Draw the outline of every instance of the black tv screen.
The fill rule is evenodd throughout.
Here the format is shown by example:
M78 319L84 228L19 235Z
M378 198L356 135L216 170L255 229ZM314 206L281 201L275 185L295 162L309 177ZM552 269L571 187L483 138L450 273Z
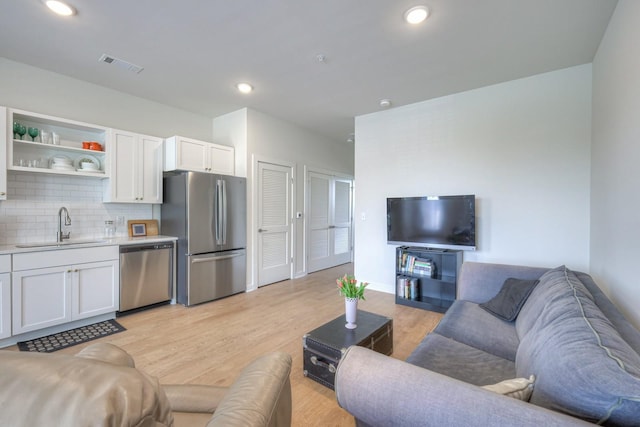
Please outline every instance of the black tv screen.
M387 240L389 244L409 245L414 244L433 248L475 250L476 246L475 213L475 195L462 195L458 196L438 196L387 198Z

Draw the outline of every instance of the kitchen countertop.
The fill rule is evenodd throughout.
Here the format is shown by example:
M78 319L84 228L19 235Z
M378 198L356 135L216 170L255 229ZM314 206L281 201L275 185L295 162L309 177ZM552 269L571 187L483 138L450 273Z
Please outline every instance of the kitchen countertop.
M69 244L57 245L31 247L25 248L17 247L16 244L10 245L0 245L0 255L8 255L20 253L36 252L90 247L111 246L115 245L119 246L172 241L176 241L177 237L161 235L155 236L133 237L126 236L111 238L98 237L94 238L88 237L72 239L74 241L92 240L94 242L88 243ZM53 240L46 243L55 243ZM30 242L24 244L30 244Z

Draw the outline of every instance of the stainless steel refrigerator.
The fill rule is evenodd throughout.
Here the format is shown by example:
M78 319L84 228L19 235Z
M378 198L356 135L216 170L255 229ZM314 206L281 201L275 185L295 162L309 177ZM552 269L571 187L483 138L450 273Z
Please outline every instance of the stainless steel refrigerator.
M193 172L165 173L164 180L164 201L161 208L161 234L178 237L177 250L177 302L188 306L232 295L246 290L246 178Z

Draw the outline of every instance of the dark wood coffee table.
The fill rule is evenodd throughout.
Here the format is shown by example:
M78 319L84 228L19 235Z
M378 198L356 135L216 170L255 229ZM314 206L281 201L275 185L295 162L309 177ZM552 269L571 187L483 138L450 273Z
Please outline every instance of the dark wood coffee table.
M327 387L334 389L335 372L340 359L348 347L354 345L366 347L383 354L390 355L393 351L393 319L365 311L357 310L357 329L347 329L345 315L340 316L304 335L303 340L303 375Z

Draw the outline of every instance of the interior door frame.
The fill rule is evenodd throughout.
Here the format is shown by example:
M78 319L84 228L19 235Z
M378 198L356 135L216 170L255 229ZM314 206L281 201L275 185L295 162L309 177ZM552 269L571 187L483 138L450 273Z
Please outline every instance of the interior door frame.
M292 180L290 184L291 200L289 212L291 218L290 225L290 245L292 261L290 268L290 278L293 278L294 267L296 262L296 229L295 225L294 212L296 208L296 164L292 162L254 154L252 158L251 201L252 205L250 210L251 214L250 222L251 228L246 235L251 236L251 284L247 290L255 290L259 288L258 269L259 271L258 258L258 222L259 214L258 210L259 202L258 197L259 163L268 163L279 166L290 168Z
M354 259L354 207L355 195L355 181L353 176L323 168L306 165L304 165L304 184L303 188L304 200L304 213L305 211L303 229L303 271L308 275L308 256L309 234L309 227L308 216L310 212L310 203L309 174L313 172L331 176L335 178L345 179L351 181L351 215L350 228L351 226L350 240L349 244L351 249L351 263Z

